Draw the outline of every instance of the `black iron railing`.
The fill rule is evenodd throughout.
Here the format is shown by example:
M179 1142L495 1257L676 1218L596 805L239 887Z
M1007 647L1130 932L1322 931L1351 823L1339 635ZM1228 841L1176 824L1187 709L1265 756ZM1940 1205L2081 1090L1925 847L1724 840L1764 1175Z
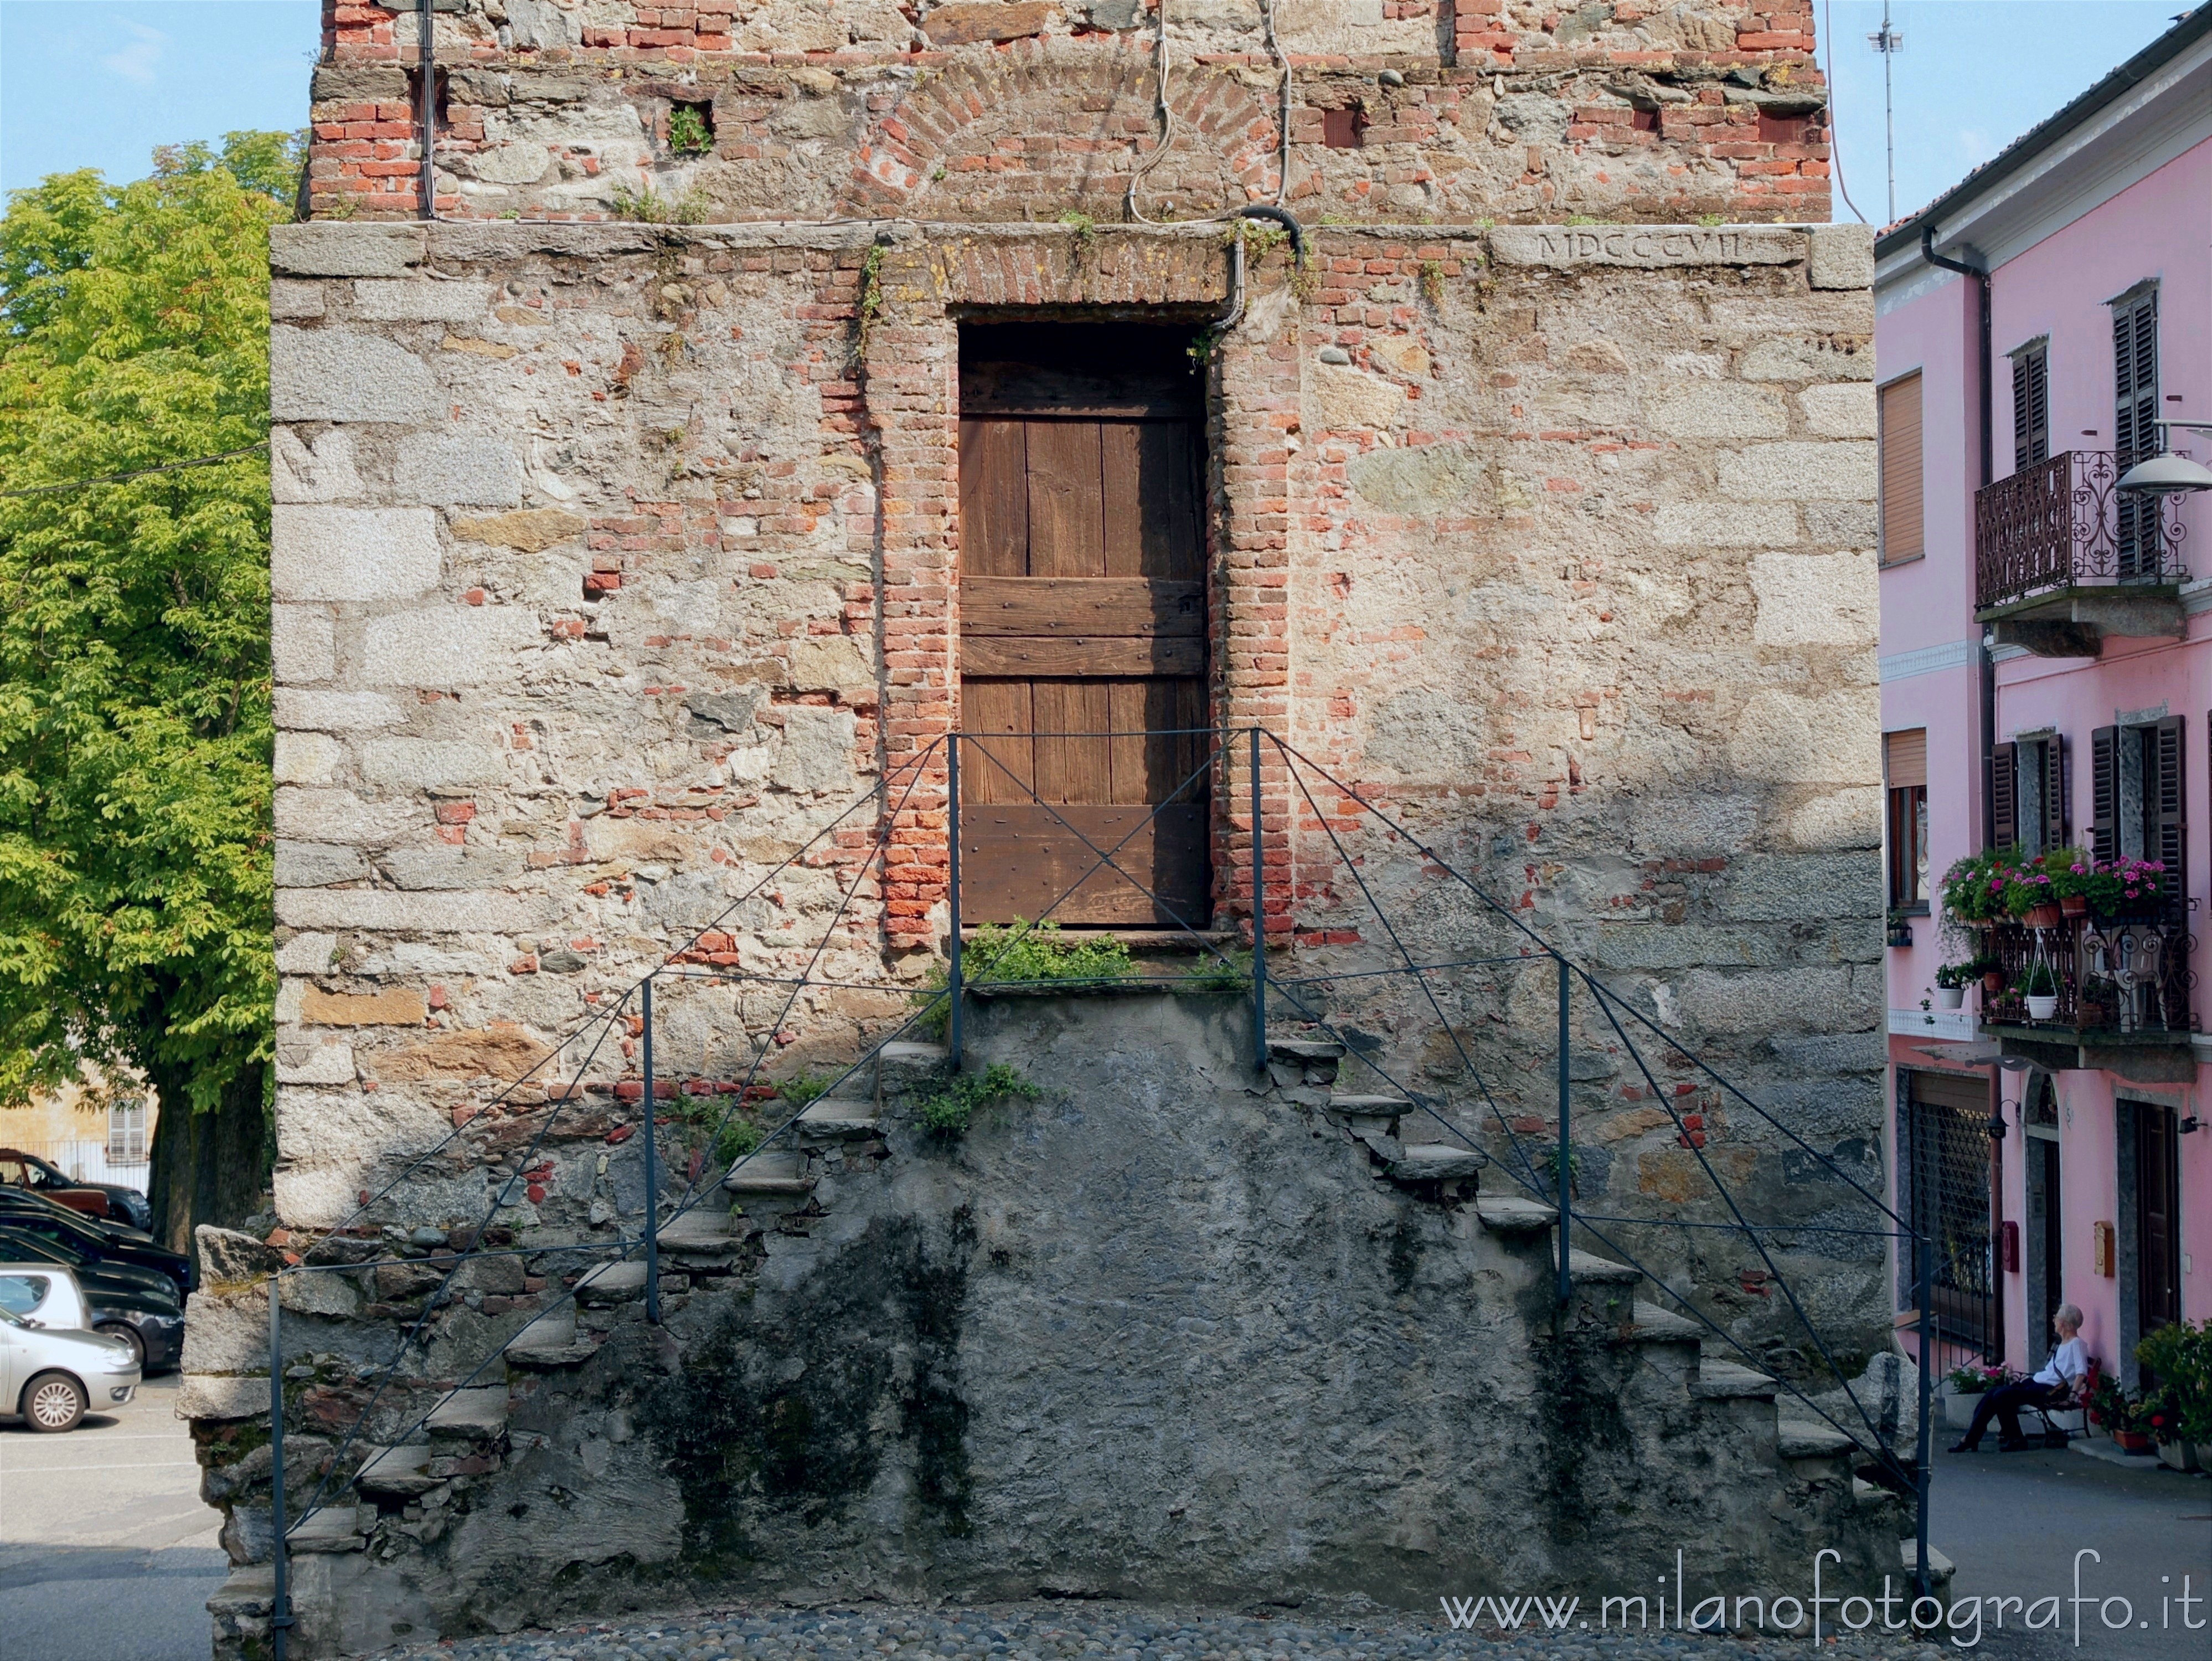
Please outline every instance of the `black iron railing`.
M1978 490L1975 499L1976 603L1978 609L2001 607L2057 590L2089 586L2179 584L2190 575L2180 557L2185 530L2178 516L2178 496L2137 498L2122 496L2114 489L2120 472L2112 453L2069 450Z
M2083 916L2039 930L2014 922L1990 925L1984 933L1984 954L2006 978L2003 990L1982 994L1982 1019L1993 1025L2040 1025L2090 1032L2136 1034L2164 1031L2183 1035L2191 1029L2191 992L2195 978L2188 962L2194 943L2183 924L2170 918L2125 921ZM2033 1016L2021 989L2038 961L2051 966L2058 1001L2051 1015Z
M540 1116L521 1154L508 1151L484 1219L448 1252L402 1261L444 1271L337 1444L321 1457L316 1488L296 1516L286 1510L282 1283L289 1276L375 1269L382 1260L328 1256L319 1244L272 1278L269 1311L275 1581L272 1649L282 1661L290 1624L286 1537L361 1480L361 1445L380 1403L410 1390L428 1327L453 1297L456 1275L479 1256L533 1256L549 1281L530 1324L562 1314L583 1287L558 1291L561 1265L580 1258L643 1264L646 1319L658 1318L659 1238L718 1189L725 1172L694 1159L683 1193L672 1202L658 1195L653 981L709 977L786 991L772 1033L809 991L831 988L896 994L912 1011L824 1088L830 1098L895 1042L941 1022L957 1061L963 1001L975 989L963 964L959 808L963 773L996 766L1082 850L1057 898L1015 934L1036 928L1086 885L1107 877L1132 885L1189 945L1218 962L1224 983L1249 987L1257 1031L1255 1065L1266 1069L1270 1009L1344 1046L1346 1056L1530 1196L1558 1209L1558 1296L1569 1296L1571 1244L1593 1243L1644 1278L1639 1288L1759 1369L1769 1361L1636 1257L1622 1232L1660 1226L1734 1235L1762 1263L1761 1280L1834 1383L1850 1383L1773 1254L1781 1241L1828 1235L1890 1241L1915 1286L1919 1338L1917 1447L1897 1448L1853 1393L1839 1420L1812 1398L1826 1383L1775 1382L1805 1413L1854 1438L1887 1482L1917 1494L1920 1563L1926 1563L1930 1374L1939 1350L1938 1287L1957 1280L1972 1250L1911 1222L1866 1183L1671 1035L1649 1009L1577 962L1417 833L1273 732L1243 728L1206 733L1195 771L1166 796L1175 802L1202 781L1245 841L1251 876L1239 903L1249 964L1238 961L1202 916L1183 916L1124 850L1143 846L1157 807L1104 846L1004 766L1004 735L946 734L903 762L483 1106ZM1576 1204L1571 1044L1577 1001L1639 1078L1641 1098L1657 1104L1717 1200L1720 1215L1611 1215ZM495 1225L556 1126L586 1093L640 1100L647 1185L642 1215L609 1240L523 1239ZM835 979L822 965L832 946L852 944L860 891L911 830L907 810L918 788L942 778L950 810L948 985L918 996L910 981ZM1462 1042L1464 1025L1439 1001L1485 994L1468 970L1519 970L1548 961L1556 969L1557 1123L1538 1131L1504 1112ZM1449 1044L1492 1129L1492 1153L1329 1018L1325 985L1395 976L1410 981ZM1689 1086L1742 1110L1869 1211L1865 1224L1753 1222L1711 1159ZM1387 945L1386 962L1345 973L1296 973L1289 893L1261 886L1273 846L1293 826ZM725 921L797 864L823 861L833 845L853 867L836 909L794 974L746 971L723 930ZM1362 871L1376 849L1413 855L1425 879L1464 896L1462 909L1502 934L1502 951L1421 952L1455 910L1440 891L1389 913ZM460 1139L464 1118L325 1234L368 1233L386 1201L427 1165L444 1175L472 1156ZM440 1402L377 1440L398 1445L421 1435L433 1412L502 1362L520 1333L492 1346L465 1378L439 1384ZM704 1134L714 1147L731 1114L761 1094L762 1044L741 1080L723 1081L721 1116ZM598 1078L593 1060L616 1036L641 1038L641 1080ZM801 1111L794 1107L737 1165L785 1143ZM1263 762L1290 796L1272 808L1260 788ZM872 808L877 830L861 849L854 822ZM1249 802L1249 821L1237 825L1226 804ZM1316 873L1301 872L1301 891L1319 890Z

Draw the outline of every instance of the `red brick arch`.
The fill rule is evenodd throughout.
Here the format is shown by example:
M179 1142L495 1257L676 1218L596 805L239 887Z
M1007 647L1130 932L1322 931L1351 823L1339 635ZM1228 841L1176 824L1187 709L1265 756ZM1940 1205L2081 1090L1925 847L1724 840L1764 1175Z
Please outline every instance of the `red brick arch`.
M869 129L858 149L842 209L856 214L993 220L1023 216L1017 202L1046 202L1057 208L1122 197L1129 172L1158 142L1150 55L1121 46L1110 53L1111 72L1102 76L1100 50L1026 42L986 54L963 58L932 72ZM1177 67L1170 83L1170 100L1181 130L1175 149L1151 176L1151 186L1190 206L1229 206L1273 190L1278 136L1274 111L1222 65Z

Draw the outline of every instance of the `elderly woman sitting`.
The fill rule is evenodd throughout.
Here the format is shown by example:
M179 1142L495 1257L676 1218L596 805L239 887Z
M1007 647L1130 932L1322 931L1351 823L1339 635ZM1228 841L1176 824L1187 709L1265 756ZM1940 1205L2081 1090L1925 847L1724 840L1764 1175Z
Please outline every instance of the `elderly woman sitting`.
M2052 1317L2058 1342L2046 1363L2032 1378L1988 1390L1981 1397L1966 1434L1948 1450L1953 1453L1976 1451L1990 1421L1994 1417L2000 1424L1999 1451L2015 1451L2028 1445L2020 1427L2018 1414L2023 1407L2044 1408L2062 1406L2072 1402L2088 1369L2087 1349L2079 1335L2083 1317L2075 1305L2062 1304Z

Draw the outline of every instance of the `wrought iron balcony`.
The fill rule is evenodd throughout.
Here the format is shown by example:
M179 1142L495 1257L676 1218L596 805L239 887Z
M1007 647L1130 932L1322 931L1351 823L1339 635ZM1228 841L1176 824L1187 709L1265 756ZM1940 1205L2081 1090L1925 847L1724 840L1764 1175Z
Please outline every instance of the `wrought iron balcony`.
M2175 636L2183 631L2179 587L2190 577L2181 557L2185 534L2176 496L2139 498L2121 496L2114 488L2119 472L2112 453L2070 450L1978 490L1975 498L1977 619L1993 626L1999 643L2017 644L2044 656L2095 656L2105 635Z
M2053 1068L2106 1068L2141 1081L2195 1078L2190 991L2196 981L2187 961L2196 942L2181 922L2167 918L2123 922L2065 917L2058 927L2040 930L2010 922L1990 926L1983 937L1983 952L2006 976L2008 990L1982 995L1981 1023L1986 1035L1997 1040L2004 1051ZM2018 988L2039 958L2050 964L2057 983L2057 1006L2050 1018L2033 1019Z

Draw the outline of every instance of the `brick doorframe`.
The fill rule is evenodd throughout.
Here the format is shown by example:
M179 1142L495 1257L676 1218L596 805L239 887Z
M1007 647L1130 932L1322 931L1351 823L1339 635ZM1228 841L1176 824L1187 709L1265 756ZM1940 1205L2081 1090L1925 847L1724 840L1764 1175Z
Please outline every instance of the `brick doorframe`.
M1205 323L1228 306L1231 265L1221 226L1069 229L1066 227L981 226L910 228L878 245L862 365L862 402L877 469L880 557L878 623L884 672L881 761L896 800L911 778L915 787L887 835L884 882L885 946L936 949L945 928L949 854L946 789L941 753L914 770L916 757L957 721L959 323L1022 318ZM1255 283L1242 325L1217 350L1208 374L1206 532L1213 717L1218 725L1287 731L1291 712L1287 586L1300 400L1296 307L1278 293L1264 305ZM1249 918L1251 864L1248 760L1241 748L1218 777L1212 850L1215 922ZM1263 757L1261 778L1268 829L1268 934L1286 936L1291 926L1288 828L1289 780L1273 757Z

